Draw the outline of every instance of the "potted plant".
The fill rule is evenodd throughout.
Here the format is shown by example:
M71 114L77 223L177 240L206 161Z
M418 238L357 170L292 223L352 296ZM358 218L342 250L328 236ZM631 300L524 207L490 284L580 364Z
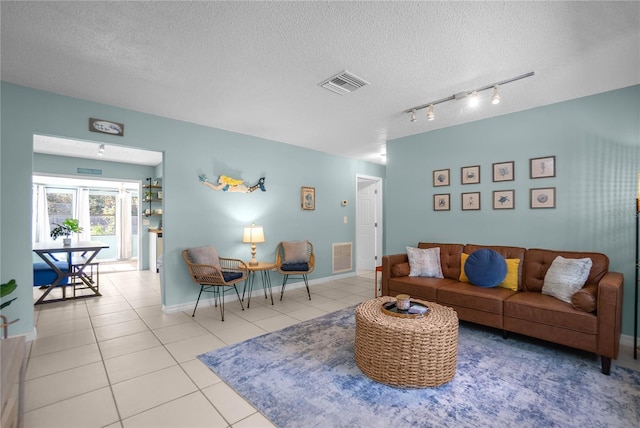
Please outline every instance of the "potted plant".
M73 233L79 233L83 231L83 228L79 226L79 219L67 218L62 224L56 223L56 227L50 231L50 235L52 239L56 240L58 237L63 236L63 244L66 246L71 244L71 239L68 237Z
M0 284L0 299L2 299L6 296L10 294L17 288L16 280L12 279L6 283ZM3 334L4 338L8 338L8 326L20 320L19 319L9 322L4 315L0 315L0 326L3 330ZM2 302L0 305L0 311L11 304L18 297L13 297L15 298Z

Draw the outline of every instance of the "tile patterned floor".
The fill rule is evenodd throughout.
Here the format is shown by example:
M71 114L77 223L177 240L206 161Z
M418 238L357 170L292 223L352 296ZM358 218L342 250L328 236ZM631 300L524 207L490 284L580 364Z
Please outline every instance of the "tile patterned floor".
M312 300L308 300L305 289L287 289L283 302L274 298L275 305L255 294L251 301L251 308L241 312L238 301L228 301L225 309L225 321L221 323L219 309L202 305L192 319L190 311L164 315L160 308L159 274L148 271L102 273L100 278L102 297L38 305L35 313L38 338L30 343L26 385L25 427L98 427L115 428L144 427L212 427L257 428L274 426L247 402L239 396L196 358L199 354L235 343L346 307L373 297L373 272L362 272L357 276L311 286ZM640 361L633 360L631 347L625 346L615 364L627 366L640 370Z

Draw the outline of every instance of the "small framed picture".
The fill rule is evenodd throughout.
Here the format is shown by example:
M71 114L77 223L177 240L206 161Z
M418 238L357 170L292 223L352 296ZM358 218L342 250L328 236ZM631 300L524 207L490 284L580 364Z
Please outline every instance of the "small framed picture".
M435 194L434 197L434 211L449 211L450 209L450 194Z
M514 180L514 161L508 161L510 162L493 163L493 182L510 181Z
M514 209L515 205L514 199L515 195L515 190L499 190L497 191L493 191L493 209Z
M530 178L532 179L552 177L555 177L555 156L547 156L549 157L534 158L530 159Z
M304 187L304 185L301 189L301 208L304 210L315 210L315 187Z
M468 193L461 193L461 206L462 210L480 210L480 192L472 192Z
M534 209L545 208L556 208L556 187L550 187L548 188L534 188L530 189L530 208Z
M163 193L162 191L158 191L157 194L157 198L159 199L163 199Z
M450 169L442 169L440 170L434 170L433 173L433 185L434 187L445 186L449 186L450 184Z
M474 166L461 167L461 182L464 186L464 184L475 184L480 183L480 165Z

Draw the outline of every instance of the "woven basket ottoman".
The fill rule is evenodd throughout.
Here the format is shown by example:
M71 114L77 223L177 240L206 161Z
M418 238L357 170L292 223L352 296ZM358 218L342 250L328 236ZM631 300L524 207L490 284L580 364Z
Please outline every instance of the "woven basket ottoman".
M387 314L382 309L382 304L397 299L386 296L375 299L365 301L356 308L355 360L358 366L367 376L376 381L396 387L405 387L418 388L439 386L452 380L456 370L458 335L458 320L456 312L451 308L429 302L411 299L428 307L429 311L423 318L404 318Z

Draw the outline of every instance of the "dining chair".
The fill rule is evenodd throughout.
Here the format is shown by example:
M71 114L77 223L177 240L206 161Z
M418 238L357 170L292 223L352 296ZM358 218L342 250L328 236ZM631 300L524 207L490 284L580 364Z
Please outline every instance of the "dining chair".
M188 248L182 251L182 255L187 265L192 281L201 287L192 316L194 318L200 298L203 292L214 292L214 306L218 307L218 298L220 301L221 319L224 321L224 292L234 288L243 311L244 309L236 284L246 280L248 276L248 272L246 264L242 260L236 259L219 257L215 248L211 246L198 247Z
M315 260L312 243L308 241L290 242L284 241L279 243L276 249L276 270L283 275L284 274L280 300L282 300L285 288L289 277L294 276L302 278L305 284L309 299L311 299L307 275L314 270Z

